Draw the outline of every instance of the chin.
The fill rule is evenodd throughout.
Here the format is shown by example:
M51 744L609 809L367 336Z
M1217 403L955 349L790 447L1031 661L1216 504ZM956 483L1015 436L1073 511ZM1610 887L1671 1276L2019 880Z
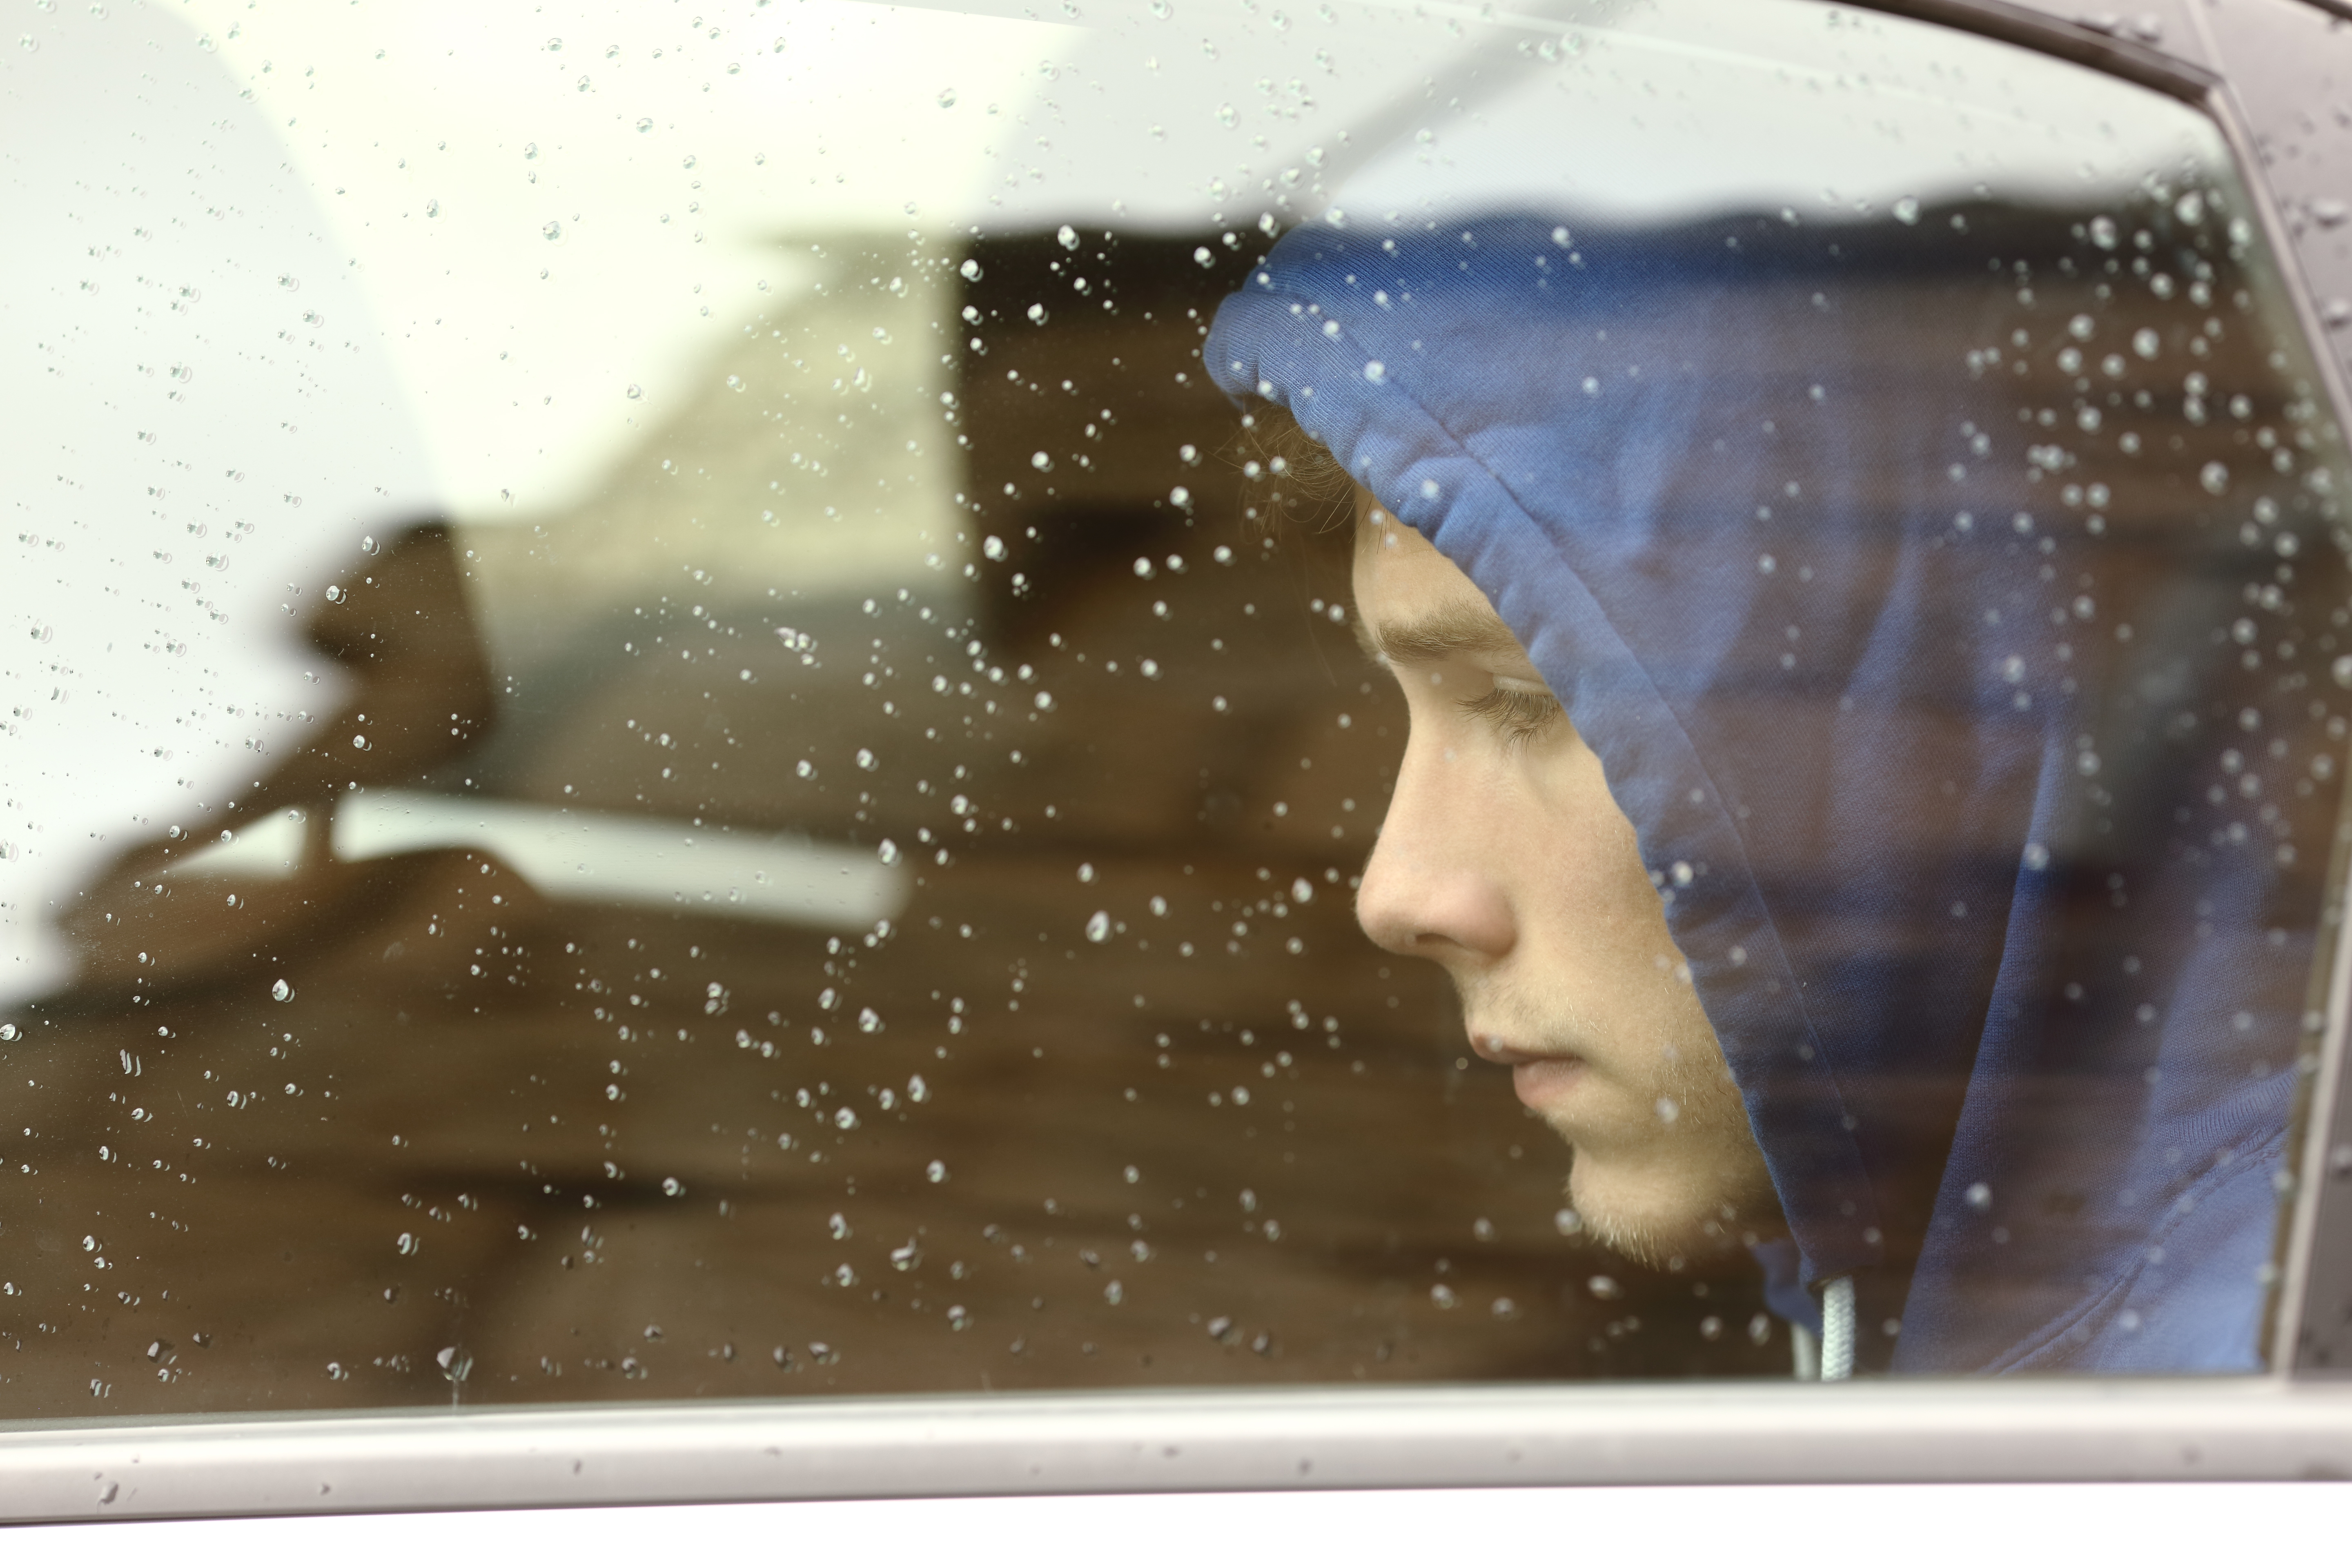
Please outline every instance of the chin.
M1624 1172L1579 1153L1573 1163L1566 1194L1592 1237L1605 1248L1645 1267L1657 1268L1748 1257L1742 1234L1754 1227L1752 1222L1724 1221L1725 1195L1693 1177L1688 1170Z

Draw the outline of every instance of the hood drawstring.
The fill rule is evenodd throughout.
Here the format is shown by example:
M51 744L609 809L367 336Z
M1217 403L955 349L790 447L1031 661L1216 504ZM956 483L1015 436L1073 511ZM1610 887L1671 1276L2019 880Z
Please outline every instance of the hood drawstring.
M1818 1339L1801 1324L1791 1324L1793 1374L1797 1381L1850 1381L1853 1373L1855 1310L1853 1277L1843 1276L1825 1281L1822 1290L1822 1334Z
M1849 1275L1827 1280L1822 1292L1822 1333L1820 1346L1819 1374L1820 1381L1843 1381L1852 1378L1855 1335L1855 1301L1853 1278Z

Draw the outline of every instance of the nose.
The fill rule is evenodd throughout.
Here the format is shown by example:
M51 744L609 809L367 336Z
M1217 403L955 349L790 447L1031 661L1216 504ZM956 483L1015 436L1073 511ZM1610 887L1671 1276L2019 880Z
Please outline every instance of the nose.
M1393 796L1359 889L1356 906L1360 925L1373 942L1400 955L1431 959L1449 966L1494 963L1509 953L1517 936L1507 885L1498 868L1507 865L1511 844L1494 841L1498 825L1480 805L1473 780L1449 777L1454 768L1444 753L1416 739L1409 742Z

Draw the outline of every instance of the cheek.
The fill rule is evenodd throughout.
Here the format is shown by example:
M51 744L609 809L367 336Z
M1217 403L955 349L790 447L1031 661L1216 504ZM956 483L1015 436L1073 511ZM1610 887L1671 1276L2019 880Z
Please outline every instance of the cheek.
M1662 943L1668 940L1663 908L1642 861L1635 831L1608 792L1598 760L1580 742L1570 739L1530 773L1521 820L1534 829L1528 847L1529 866L1542 868L1558 889L1556 898L1579 911L1582 919L1622 933Z

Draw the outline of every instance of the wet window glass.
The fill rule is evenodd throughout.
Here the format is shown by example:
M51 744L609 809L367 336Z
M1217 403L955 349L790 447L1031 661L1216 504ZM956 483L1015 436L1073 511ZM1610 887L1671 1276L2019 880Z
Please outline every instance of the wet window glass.
M1310 0L478 8L239 5L34 6L5 59L6 637L0 678L0 1412L12 1415L1170 1385L2249 1371L2263 1367L2302 1089L2316 1056L2352 667L2338 430L2289 290L2219 128L2189 102L1983 37L1801 0L1664 0L1541 11Z

